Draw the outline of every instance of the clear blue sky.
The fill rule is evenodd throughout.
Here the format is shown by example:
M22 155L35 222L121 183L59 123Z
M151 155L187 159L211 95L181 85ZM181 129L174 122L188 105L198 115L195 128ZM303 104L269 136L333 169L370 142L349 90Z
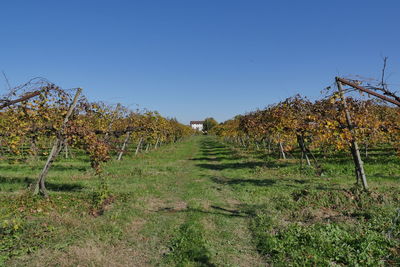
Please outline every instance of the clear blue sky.
M90 100L103 100L109 103L121 102L134 108L138 105L142 108L157 110L166 116L175 117L183 123L211 116L222 121L244 112L264 107L298 93L314 99L318 97L322 88L332 83L335 75L359 74L365 77L379 77L383 56L389 56L389 81L400 89L400 0L322 1L212 0L72 1L33 1L5 0L0 2L0 69L6 73L12 85L17 85L33 77L42 76L65 88L82 86ZM6 89L5 80L0 77L0 90Z

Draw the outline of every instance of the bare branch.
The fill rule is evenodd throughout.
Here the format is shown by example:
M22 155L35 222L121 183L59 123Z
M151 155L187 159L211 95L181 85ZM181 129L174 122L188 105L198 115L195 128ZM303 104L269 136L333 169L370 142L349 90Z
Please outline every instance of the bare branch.
M388 88L386 88L387 86L384 79L385 77L385 70L387 65L387 61L388 57L384 57L383 60L383 65L381 79L381 84L379 84L383 87L382 88L386 90Z
M8 86L8 90L11 91L12 89L10 88L12 88L6 75L4 71L2 71L2 73L6 82L7 86Z

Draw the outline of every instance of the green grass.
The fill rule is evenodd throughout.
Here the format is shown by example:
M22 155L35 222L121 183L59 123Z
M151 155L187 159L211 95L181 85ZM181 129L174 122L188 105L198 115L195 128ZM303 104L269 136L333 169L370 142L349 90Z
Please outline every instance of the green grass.
M207 247L207 241L203 234L205 230L203 226L199 220L199 214L192 214L185 223L181 225L174 235L173 239L170 241L169 252L166 258L166 262L172 265L185 266L195 265L205 266L209 266L213 265L210 261L210 256L211 254Z
M270 264L277 266L342 265L357 266L400 265L400 218L395 219L400 206L399 173L400 159L391 151L383 148L372 151L364 163L372 192L363 193L354 188L353 168L348 154L336 154L326 159L318 155L323 171L323 176L316 176L313 168L300 169L297 159L278 160L273 156L254 151L246 151L221 142L211 136L197 136L177 144L164 146L157 150L135 157L127 155L122 161L112 161L105 166L104 179L94 176L86 156L77 154L76 159L59 159L50 170L47 185L50 195L50 200L30 196L26 189L35 180L44 161L24 163L0 162L0 265L15 266L59 265L64 266L122 266L126 265L197 266L263 266ZM102 204L105 199L109 200L106 206Z

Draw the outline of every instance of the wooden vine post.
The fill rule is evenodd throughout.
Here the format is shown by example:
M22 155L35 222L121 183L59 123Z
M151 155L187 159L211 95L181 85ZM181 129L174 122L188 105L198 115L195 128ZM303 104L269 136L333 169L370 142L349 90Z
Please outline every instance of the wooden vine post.
M311 166L311 163L308 156L307 149L304 142L304 138L303 135L301 135L297 134L297 138L298 144L301 150L301 160L300 158L301 165L302 167L302 162L304 157L305 158L308 166Z
M144 137L140 137L136 150L135 153L136 156L138 154L142 144L143 138Z
M156 141L156 143L154 149L157 149L158 145L159 145L160 137L158 137Z
M39 176L33 192L34 195L40 194L46 197L48 197L47 191L45 185L45 181L48 171L52 164L55 159L62 149L64 140L61 134L64 128L75 108L77 104L80 95L83 89L79 88L78 88L73 100L73 101L65 117L60 130L57 134L57 138L55 142L54 143L45 165L44 166Z
M120 161L124 152L130 137L131 132L128 132L126 135L126 137L124 141L119 154L117 160Z
M351 118L346 99L343 92L343 89L341 81L337 77L336 79L339 95L341 99L344 110L348 128L351 134L351 143L350 147L354 162L355 166L356 180L358 185L360 181L360 179L364 190L368 190L368 186L366 177L363 164L360 153L358 145L356 140L356 136L354 130L354 126Z

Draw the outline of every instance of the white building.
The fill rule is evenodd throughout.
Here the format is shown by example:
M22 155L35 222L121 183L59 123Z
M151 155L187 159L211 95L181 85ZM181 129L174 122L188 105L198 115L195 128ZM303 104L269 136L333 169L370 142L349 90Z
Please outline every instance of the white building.
M203 129L203 125L204 121L190 121L190 126L194 129L200 131L204 130Z

